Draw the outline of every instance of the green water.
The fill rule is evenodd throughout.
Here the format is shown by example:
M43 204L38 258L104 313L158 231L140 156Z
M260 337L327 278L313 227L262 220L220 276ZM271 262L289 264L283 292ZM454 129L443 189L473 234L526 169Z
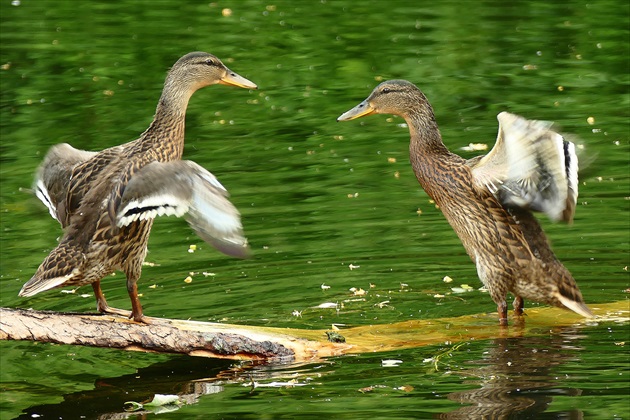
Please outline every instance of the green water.
M211 2L153 1L4 1L0 5L0 137L0 306L65 311L94 311L95 303L89 287L68 295L56 290L23 300L16 295L62 234L58 225L28 191L35 169L50 146L65 141L81 149L96 150L135 139L150 123L167 68L188 51L202 50L216 54L234 70L258 84L258 92L213 85L194 94L188 110L185 156L211 170L230 191L239 210L255 257L244 261L226 258L196 238L184 221L167 217L154 223L145 270L139 286L146 315L152 316L322 330L335 323L353 326L465 315L496 310L489 296L476 290L462 296L449 293L452 285L480 286L474 267L447 223L417 184L408 162L408 133L400 119L378 116L341 124L334 119L366 97L380 79L405 78L419 85L433 104L445 143L454 151L473 142L494 143L497 112L508 110L528 118L557 121L582 147L579 204L572 227L542 221L557 255L573 273L589 305L627 299L630 232L629 119L629 8L626 1L409 2L383 1L229 1ZM297 366L252 366L223 361L19 342L1 342L0 418L93 418L123 411L124 401L149 399L156 393L203 394L196 401L160 418L439 418L630 418L629 324L605 322L547 331L519 338L497 339L444 344L395 352L338 357L322 363ZM122 274L105 280L103 286L112 307L129 308ZM344 302L341 312L314 308L323 302ZM351 286L370 291L363 300L351 296ZM301 386L263 386L293 379ZM383 367L385 358L403 361L397 367ZM453 285L441 281L446 274L454 279ZM441 354L436 370L431 358ZM261 385L252 391L252 378Z

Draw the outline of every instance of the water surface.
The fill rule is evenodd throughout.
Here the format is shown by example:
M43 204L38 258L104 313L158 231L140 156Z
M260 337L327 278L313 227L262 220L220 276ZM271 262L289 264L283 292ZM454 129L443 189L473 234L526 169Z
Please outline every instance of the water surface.
M62 234L58 225L28 191L35 169L50 146L62 142L95 151L134 139L149 125L167 68L188 51L202 50L216 54L234 70L258 84L258 92L213 85L194 94L188 110L185 156L211 170L232 193L232 200L239 209L255 257L244 261L227 258L200 241L182 220L167 218L154 223L145 270L139 284L146 315L153 316L323 330L333 323L355 326L491 312L496 309L488 295L480 292L475 269L452 230L417 183L408 162L408 132L401 119L381 115L343 124L334 119L366 97L379 80L403 77L417 84L433 104L445 143L452 151L476 142L492 144L496 135L496 113L506 110L534 119L555 121L576 139L581 155L580 194L574 225L554 225L541 218L556 253L576 278L589 305L627 299L630 231L628 7L623 1L486 2L462 8L461 2L241 1L201 2L160 1L151 3L124 1L1 2L0 101L0 302L1 306L66 311L93 311L95 304L89 287L68 295L56 290L23 300L16 295ZM2 356L0 417L94 417L122 411L124 401L150 399L154 393L187 393L199 397L167 418L279 418L297 415L306 418L406 418L506 416L517 418L625 418L629 417L628 323L603 322L566 327L505 339L467 341L387 353L346 356L311 365L254 367L221 361L29 343L0 342ZM104 280L104 289L111 306L129 308L122 274ZM293 379L305 386L250 387L252 378L262 384ZM322 302L343 302L340 312L314 308ZM462 296L451 292L451 287L469 283L475 290ZM352 296L351 287L369 290L363 299ZM385 359L401 360L397 367L383 367ZM466 158L480 153L457 151Z

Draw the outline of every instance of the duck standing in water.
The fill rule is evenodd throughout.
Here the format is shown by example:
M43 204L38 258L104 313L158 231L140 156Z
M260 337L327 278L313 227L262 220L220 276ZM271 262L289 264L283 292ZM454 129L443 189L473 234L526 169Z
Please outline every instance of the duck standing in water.
M249 252L238 212L228 199L228 193L212 174L192 161L181 160L184 147L185 116L189 99L196 90L210 85L221 84L256 90L255 84L230 70L216 56L202 52L192 52L179 59L168 73L153 121L137 140L97 152L82 151L65 144L53 146L38 169L35 182L36 194L64 229L64 234L59 244L40 265L35 274L21 289L19 296L28 297L52 288L92 284L99 311L132 317L136 322L146 322L138 296L137 283L146 254L149 235L154 217L165 215L185 216L193 230L203 239L227 255L244 258ZM132 312L109 308L100 285L101 278L121 269L126 275L128 292L132 305Z
M404 118L410 130L410 158L412 167L421 186L439 207L462 242L469 256L476 265L478 275L497 305L501 325L507 325L507 292L514 294L514 315L521 316L523 312L523 298L569 309L586 317L593 316L583 300L580 290L570 273L555 256L539 224L530 211L544 211L552 220L572 222L577 196L577 160L573 143L566 141L558 134L550 130L550 123L530 121L504 111L498 115L499 131L495 146L487 155L466 160L448 150L442 140L431 105L421 91L413 84L403 79L381 82L363 102L340 116L337 121L346 121L372 114L393 114Z

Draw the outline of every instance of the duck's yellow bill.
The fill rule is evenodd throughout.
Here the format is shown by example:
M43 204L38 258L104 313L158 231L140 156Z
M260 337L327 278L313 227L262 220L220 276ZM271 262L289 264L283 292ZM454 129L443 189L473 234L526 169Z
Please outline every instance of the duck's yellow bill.
M363 101L358 105L350 110L344 113L336 119L339 121L347 121L362 117L371 114L375 112L375 110L367 101Z
M257 89L257 85L249 80L228 69L227 74L220 79L219 83L224 85L233 86L250 89Z

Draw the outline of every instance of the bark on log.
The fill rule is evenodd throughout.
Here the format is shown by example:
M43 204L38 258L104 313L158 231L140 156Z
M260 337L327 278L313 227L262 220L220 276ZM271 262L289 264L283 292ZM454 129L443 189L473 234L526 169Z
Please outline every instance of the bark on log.
M50 343L103 347L152 352L180 353L195 356L247 360L304 361L340 354L350 346L340 343L320 342L268 331L263 328L156 318L147 317L151 324L140 324L128 319L118 316L70 313L0 308L0 340L29 340Z
M583 318L572 312L560 308L540 307L527 309L525 318L511 319L509 328L500 328L497 324L497 314L477 314L451 318L413 320L392 324L358 326L339 331L345 342L327 342L326 330L306 330L244 326L148 317L151 324L140 324L120 316L51 312L17 309L0 308L0 340L28 340L53 343L114 348L126 350L188 354L188 355L241 360L266 360L302 362L350 353L382 352L473 339L487 339L525 335L536 335L553 328L599 322L629 322L630 304L627 300L589 306L597 316L593 319Z

